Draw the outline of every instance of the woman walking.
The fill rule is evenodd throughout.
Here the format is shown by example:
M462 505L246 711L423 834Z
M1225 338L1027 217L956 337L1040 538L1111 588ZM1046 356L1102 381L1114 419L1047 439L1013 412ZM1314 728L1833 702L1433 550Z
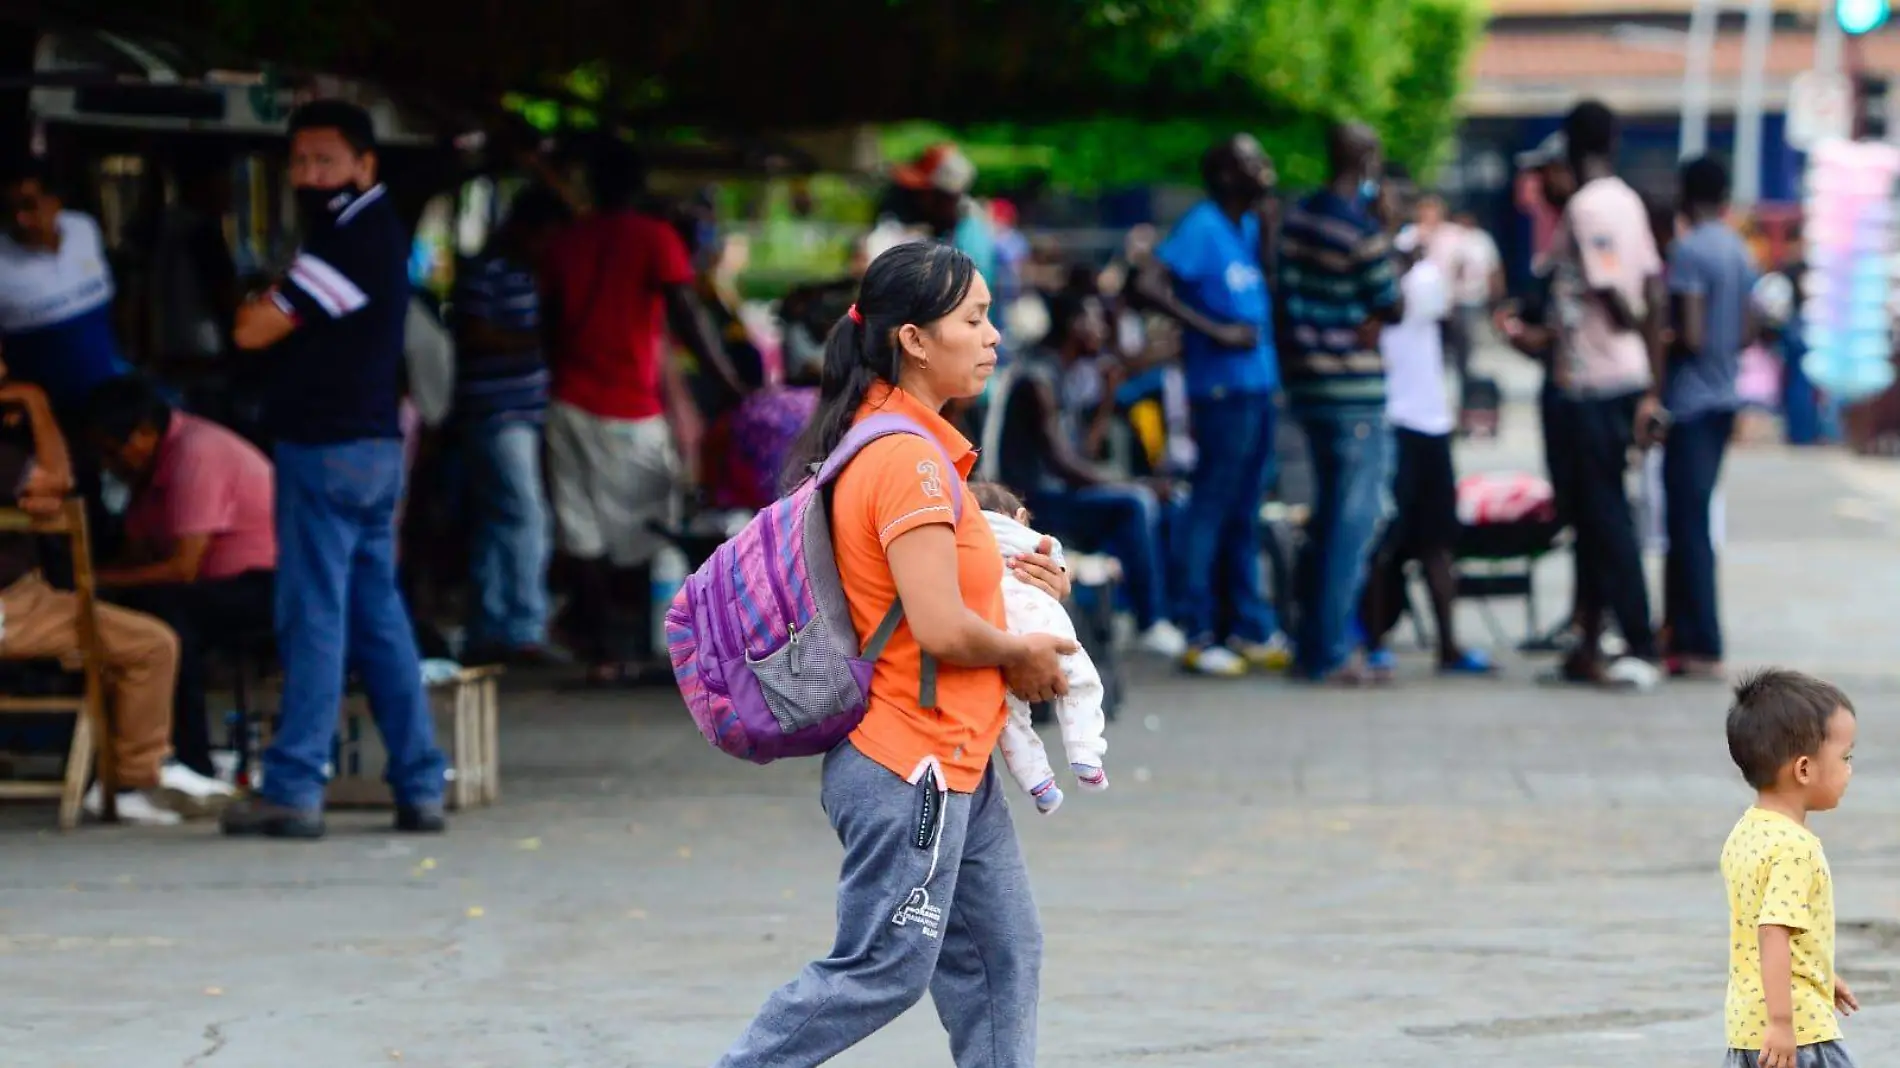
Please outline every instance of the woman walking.
M1004 628L1001 557L988 524L963 486L976 451L939 413L946 403L979 395L995 367L998 333L988 320L991 292L967 255L946 246L914 242L890 249L870 265L853 309L833 328L827 344L818 411L792 456L794 473L830 454L857 420L881 412L901 413L929 431L936 442L902 433L871 442L850 462L831 488L831 527L841 579L857 634L871 635L895 598L903 601L903 621L876 660L866 716L850 738L824 757L822 805L844 848L833 949L772 995L719 1068L803 1068L824 1063L895 1019L929 992L947 1031L958 1068L1033 1067L1042 934L1023 859L990 759L1006 717L1005 690L1036 702L1064 690L1058 658L1076 646L1053 635L1012 636ZM1068 581L1045 556L1014 561L1020 577L1064 597ZM942 666L927 674L925 654Z

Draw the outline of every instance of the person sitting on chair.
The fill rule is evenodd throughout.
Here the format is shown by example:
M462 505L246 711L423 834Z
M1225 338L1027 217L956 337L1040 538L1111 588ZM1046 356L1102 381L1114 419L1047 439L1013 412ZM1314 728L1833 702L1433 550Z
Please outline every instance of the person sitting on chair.
M112 709L110 747L118 817L124 821L152 825L176 824L183 813L204 814L232 795L230 787L196 773L170 757L171 700L178 669L178 638L163 622L146 614L97 604L93 617ZM25 532L0 533L0 661L56 660L73 665L85 654L80 642L78 594L53 588L41 574L35 535ZM6 381L5 363L0 363L0 487L7 487L20 509L40 518L58 515L73 484L68 454L45 393L33 385ZM96 816L103 811L103 792L96 781L83 800L86 812Z
M181 652L176 688L172 739L178 759L201 775L212 775L206 705L207 646L248 645L251 636L271 633L277 552L273 521L274 476L271 462L251 443L220 424L175 410L142 378L126 376L97 387L89 402L90 433L107 469L133 492L125 518L129 557L98 572L103 598L158 617L177 633Z

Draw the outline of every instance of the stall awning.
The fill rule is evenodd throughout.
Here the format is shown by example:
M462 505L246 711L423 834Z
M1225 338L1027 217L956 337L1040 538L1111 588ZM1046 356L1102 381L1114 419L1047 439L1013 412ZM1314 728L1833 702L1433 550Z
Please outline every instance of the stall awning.
M228 135L268 135L282 133L290 111L302 100L328 95L354 100L371 112L380 139L389 144L435 144L452 131L400 104L371 82L331 76L283 77L272 71L219 65L219 59L198 53L169 37L69 26L39 34L31 71L4 81L30 85L28 109L35 120L51 123Z

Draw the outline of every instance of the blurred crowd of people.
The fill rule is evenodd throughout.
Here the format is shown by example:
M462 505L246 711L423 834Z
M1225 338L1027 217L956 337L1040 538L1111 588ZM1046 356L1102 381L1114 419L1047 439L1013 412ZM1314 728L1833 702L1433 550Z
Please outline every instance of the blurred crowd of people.
M1615 175L1615 116L1586 103L1555 137L1520 158L1556 222L1530 291L1507 297L1498 244L1468 215L1417 189L1365 126L1337 125L1324 145L1329 179L1306 196L1281 195L1272 162L1252 136L1211 145L1201 164L1205 197L1164 233L1139 225L1110 258L1072 260L1022 234L1012 204L973 198L976 168L954 144L937 145L893 172L883 219L858 241L848 275L795 287L768 313L740 298L745 239L721 234L704 205L654 201L637 154L611 141L591 153L583 190L538 156L486 247L461 265L442 313L413 298L383 255L405 241L374 180L373 139L355 115L321 115L328 156L304 158L298 205L312 234L280 280L244 299L215 225L216 182L193 181L164 237L173 346L216 357L247 349L297 350L266 374L231 372L225 394L189 394L128 371L108 316L114 288L93 220L64 209L43 170L29 164L0 179L9 227L0 244L0 329L14 386L47 399L20 409L18 447L93 500L110 596L173 635L170 668L136 625L102 627L108 654L126 663L121 704L171 724L172 742L127 761L126 806L158 820L157 790L219 796L206 721L206 657L274 623L280 654L328 702L368 633L383 651L359 666L420 784L441 759L416 726L412 674L419 654L521 664L580 662L588 685L620 685L662 675L654 618L677 573L786 488L785 458L815 406L824 338L847 310L867 264L900 241L947 241L969 254L993 289L1003 362L985 397L949 413L982 448L978 474L1018 493L1043 531L1120 563L1120 603L1139 648L1211 677L1286 670L1307 681L1357 685L1393 677L1389 635L1410 607L1413 574L1429 590L1441 673L1491 674L1492 658L1455 637L1460 490L1451 447L1497 400L1471 355L1492 334L1547 366L1542 406L1551 484L1562 520L1576 528L1577 595L1563 680L1618 686L1721 671L1711 501L1740 400L1741 353L1760 335L1794 346L1789 314L1755 316L1755 267L1726 219L1727 175L1709 159L1685 166L1680 207L1657 213ZM1651 617L1625 474L1637 450L1661 444L1670 559L1660 634ZM299 792L278 794L261 827L308 832L320 731L271 769ZM1293 455L1311 473L1292 566L1277 566L1282 540L1261 517ZM38 562L25 554L0 579L7 624L0 657L21 656L28 581ZM412 785L411 823L440 823L429 788ZM418 632L391 585L398 543ZM373 479L375 487L331 485L339 465ZM1627 653L1599 654L1612 619ZM46 459L53 439L72 444L72 463ZM331 609L287 620L286 603ZM255 381L262 405L237 403Z
M1588 102L1571 111L1562 130L1519 159L1560 221L1556 239L1538 264L1534 289L1496 313L1497 328L1510 343L1546 366L1541 408L1547 461L1560 512L1576 533L1576 575L1570 651L1556 677L1561 681L1616 687L1649 687L1662 677L1723 678L1724 647L1718 607L1716 489L1738 415L1751 405L1745 363L1753 345L1773 344L1793 377L1799 373L1798 323L1789 304L1768 299L1752 254L1729 219L1730 178L1722 163L1704 156L1684 162L1675 202L1646 201L1616 175L1617 117L1602 104ZM1628 475L1636 456L1660 449L1660 479L1646 504L1662 513L1667 552L1661 621L1653 617ZM1623 642L1620 655L1605 654L1604 631L1612 621Z

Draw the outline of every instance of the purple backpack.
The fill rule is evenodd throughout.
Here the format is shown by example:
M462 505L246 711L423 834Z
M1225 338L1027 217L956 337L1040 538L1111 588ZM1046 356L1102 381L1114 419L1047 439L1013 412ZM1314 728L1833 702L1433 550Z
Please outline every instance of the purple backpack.
M826 488L866 444L893 434L919 435L943 453L935 438L909 417L882 413L859 421L811 478L757 515L686 580L665 616L669 654L681 694L702 734L720 751L762 764L784 757L822 755L854 731L865 713L874 665L904 616L901 603L894 601L874 633L861 643L854 627L834 555ZM923 708L934 708L936 661L925 654L919 691ZM960 519L963 492L956 470L944 454L953 518Z

